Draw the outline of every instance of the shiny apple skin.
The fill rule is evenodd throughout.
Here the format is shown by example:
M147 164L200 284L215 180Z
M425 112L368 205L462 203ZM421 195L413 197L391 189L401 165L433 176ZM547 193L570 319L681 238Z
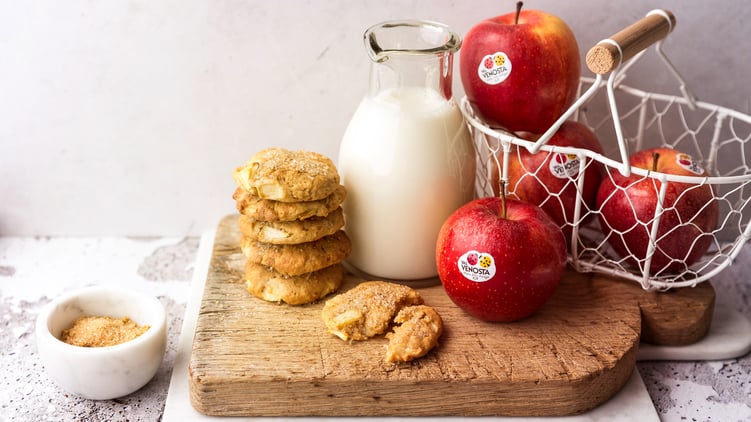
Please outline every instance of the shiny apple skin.
M657 247L650 264L650 274L657 275L671 274L683 271L696 262L706 253L714 238L712 232L718 225L719 204L714 198L711 186L669 182L663 206L665 210L660 221L657 237ZM627 178L614 169L610 169L611 176L604 177L597 194L597 206L600 210L600 226L609 243L620 257L625 257L632 266L646 258L652 222L657 204L661 182L652 178L644 178L633 173ZM675 156L681 152L667 148L655 148L638 152L629 157L631 166L646 169L652 169L655 152L659 154L656 171L661 173L688 176L699 176L677 165ZM680 224L689 221L693 224ZM701 176L708 176L705 171ZM616 231L625 233L621 236Z
M547 302L556 290L565 271L567 257L565 241L562 231L543 210L533 204L512 199L506 199L506 218L502 218L502 200L498 197L488 197L471 201L460 208L447 219L439 233L436 249L436 257L440 279L447 294L452 301L471 315L482 320L496 322L511 322L530 316ZM461 257L471 250L492 255L495 267L495 276L482 282L473 281L466 277L460 268Z
M464 38L460 56L460 75L467 98L481 118L492 127L501 128L511 131L545 132L575 101L581 74L580 53L576 38L568 25L557 16L537 10L521 10L518 23L514 24L515 12L484 20L470 29ZM485 56L497 52L505 52L512 64L512 69L507 79L496 85L488 85L478 75L478 69Z
M513 145L509 161L507 190L514 197L538 205L562 228L569 245L573 230L573 224L578 223L573 220L576 203L580 200L577 191L578 171L569 178L560 178L553 175L549 168L552 160L556 158L556 153L551 154L545 150L532 154L526 148ZM546 144L550 146L563 146L589 150L602 155L604 152L598 137L584 124L574 121L566 121ZM591 160L585 170L581 196L582 203L581 216L595 209L597 192L605 170L601 163ZM495 166L491 172L491 181L496 195L500 195L498 170ZM538 137L523 133L518 136L531 141L536 141ZM557 194L557 198L550 194Z

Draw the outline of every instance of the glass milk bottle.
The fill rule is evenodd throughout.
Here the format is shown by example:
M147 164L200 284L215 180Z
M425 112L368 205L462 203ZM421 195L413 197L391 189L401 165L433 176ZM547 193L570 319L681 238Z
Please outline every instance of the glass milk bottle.
M434 284L438 282L435 254L437 235L445 219L462 205L473 199L474 191L475 162L474 147L462 115L452 96L453 55L460 48L461 38L444 25L425 21L390 21L372 27L364 33L365 46L371 61L369 90L352 117L340 145L338 168L348 195L344 203L345 229L352 242L352 252L346 263L354 272L365 278L402 281L408 284Z

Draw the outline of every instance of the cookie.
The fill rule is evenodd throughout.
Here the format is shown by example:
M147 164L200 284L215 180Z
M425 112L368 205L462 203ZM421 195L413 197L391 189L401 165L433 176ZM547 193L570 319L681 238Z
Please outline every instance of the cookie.
M406 306L423 304L423 300L417 291L407 286L381 281L369 281L362 283L348 291L333 297L326 302L322 310L321 316L329 332L344 340L364 340L383 333L388 329L393 319L401 309Z
M303 220L312 217L324 217L340 207L346 196L346 190L343 185L339 185L332 194L320 200L297 202L283 202L260 198L252 195L247 191L239 187L235 191L232 198L236 200L237 211L241 214L258 221L284 221Z
M393 331L387 334L388 342L385 361L390 362L407 362L421 357L425 355L438 344L438 340L443 331L443 323L441 317L432 307L425 305L408 306L401 309L394 319L395 326Z
M282 148L267 148L256 153L249 161L234 170L233 177L238 186L259 198L285 202L315 201L323 199L332 194L340 184L339 174L333 162L327 157L319 153L308 151L293 151Z
M344 231L340 230L333 234L311 242L289 245L277 245L255 241L246 237L241 240L241 249L246 257L249 264L260 264L271 268L284 275L293 276L316 271L340 262L347 258L351 251L351 244L350 240Z
M271 222L254 220L242 214L239 218L239 227L242 234L252 240L267 243L279 245L287 245L311 242L335 233L344 226L344 218L342 208L340 207L325 217L312 217L304 220L284 221L275 221Z
M344 270L341 264L336 264L317 271L296 276L285 276L268 267L258 264L248 264L245 268L245 276L246 290L255 297L271 302L286 303L290 305L301 305L311 303L323 298L337 290L341 285L344 275Z

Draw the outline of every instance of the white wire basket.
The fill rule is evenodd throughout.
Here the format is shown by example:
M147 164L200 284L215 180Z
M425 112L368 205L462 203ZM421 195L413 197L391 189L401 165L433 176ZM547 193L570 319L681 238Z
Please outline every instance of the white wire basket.
M509 160L523 148L533 153L546 154L551 158L555 154L570 154L578 158L579 170L566 181L577 189L577 201L573 209L567 211L562 229L569 231L569 264L578 272L594 272L638 282L646 290L667 290L672 288L692 286L710 279L733 263L751 233L751 116L720 106L696 100L661 48L661 40L672 31L674 19L668 11L651 11L643 21L649 18L656 40L630 48L620 35L629 31L630 27L599 44L615 48L616 64L591 78L582 77L578 101L536 142L523 139L512 133L492 129L477 114L465 96L459 103L469 127L478 153L476 197L495 196L498 192L493 175L500 175L500 180L507 181ZM604 166L606 178L618 173L652 180L659 189L659 200L650 219L640 222L634 230L643 230L649 234L647 255L636 258L633 254L618 254L611 245L615 237L627 236L627 231L602 228L610 223L600 210L587 204L581 196L588 166ZM692 263L679 262L669 270L650 268L651 259L661 252L661 239L670 234L660 233L661 218L674 210L663 206L667 186L674 183L685 183L696 189L706 185L711 186L712 198L719 210L716 228L702 236L710 238L708 250ZM646 47L652 44L669 71L676 77L682 95L678 96L643 91L623 84L628 69L642 57ZM680 176L629 166L629 157L636 151L656 147L668 147L690 155L708 172L709 176ZM586 149L546 145L550 138L566 120L575 120L592 129L603 145L615 145L619 149L601 154ZM549 191L545 201L561 201L561 191ZM674 230L694 224L693 218L683 217ZM507 185L507 195L515 196L514 186ZM530 171L525 177L538 178L538 171Z

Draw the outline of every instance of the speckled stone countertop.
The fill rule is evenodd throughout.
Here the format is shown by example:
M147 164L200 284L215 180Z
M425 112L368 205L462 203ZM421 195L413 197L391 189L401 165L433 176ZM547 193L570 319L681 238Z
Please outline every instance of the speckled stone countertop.
M56 421L85 420L89 421L160 420L164 409L183 318L190 295L190 283L201 238L0 238L0 310L2 317L0 332L0 421ZM164 304L168 319L168 338L167 351L157 375L141 390L120 399L101 401L86 400L66 393L48 379L37 354L34 331L35 318L41 307L63 292L94 284L124 285L153 292ZM661 418L666 421L751 421L751 356L747 355L740 358L716 361L647 361L638 363L638 370ZM751 281L746 276L751 265L751 246L746 246L734 265L712 280L717 293L717 306L735 309L751 320Z

